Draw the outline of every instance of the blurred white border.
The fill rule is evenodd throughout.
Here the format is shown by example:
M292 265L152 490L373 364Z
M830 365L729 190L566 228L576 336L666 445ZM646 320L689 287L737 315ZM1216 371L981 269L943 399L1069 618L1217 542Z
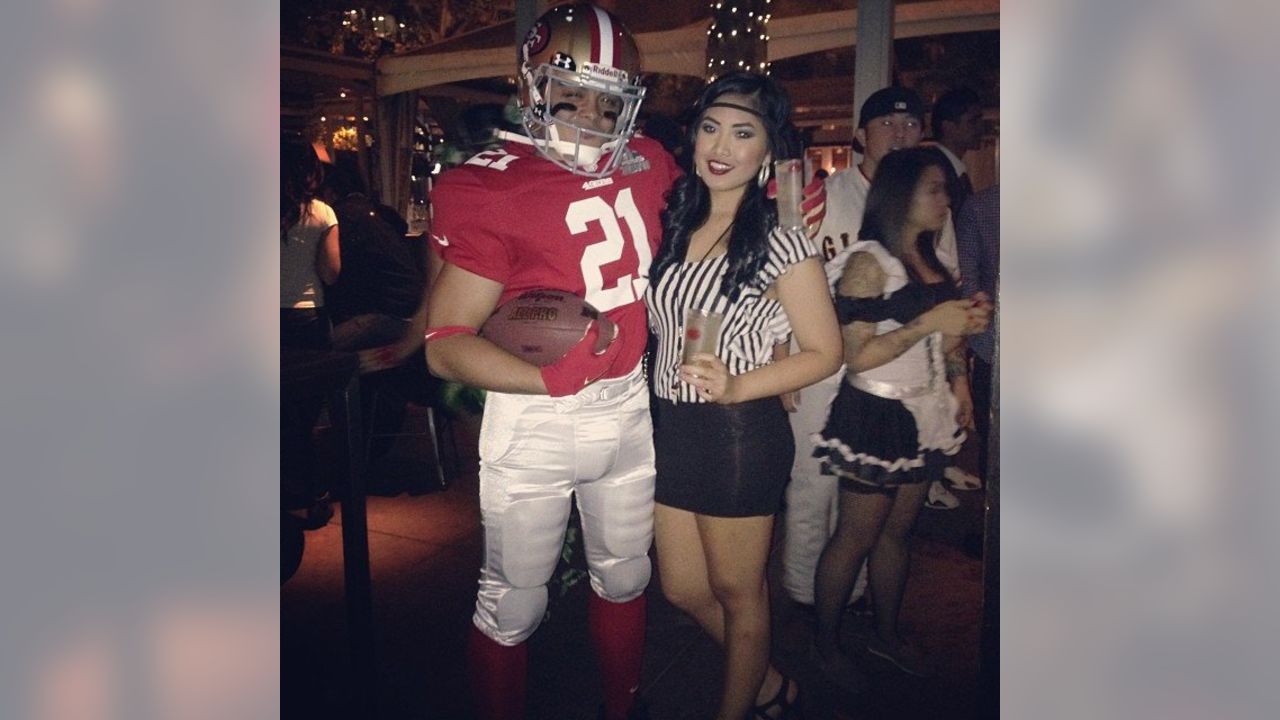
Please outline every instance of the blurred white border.
M1278 692L1269 676L1274 665L1264 527L1275 505L1274 466L1262 460L1276 419L1276 323L1268 317L1276 264L1277 144L1270 129L1277 108L1275 31L1280 7L1272 3L1078 2L1031 0L1002 7L1002 293L1002 700L1008 717L1271 717Z

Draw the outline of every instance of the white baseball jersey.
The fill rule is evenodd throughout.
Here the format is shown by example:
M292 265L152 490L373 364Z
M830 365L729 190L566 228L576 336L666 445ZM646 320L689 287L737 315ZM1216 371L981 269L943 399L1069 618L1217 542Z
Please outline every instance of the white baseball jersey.
M790 417L796 448L791 480L786 489L785 501L783 553L783 587L791 598L806 604L814 604L814 579L818 558L835 528L837 518L838 480L833 476L822 474L819 460L813 457L814 435L824 428L830 406L839 390L845 371L843 365L835 374L800 391L800 407ZM838 283L847 255L843 251L857 241L870 183L856 166L829 176L825 181L827 196L827 213L817 235L817 241L824 260L824 271L832 288ZM865 583L865 570L859 577L853 596L860 596Z

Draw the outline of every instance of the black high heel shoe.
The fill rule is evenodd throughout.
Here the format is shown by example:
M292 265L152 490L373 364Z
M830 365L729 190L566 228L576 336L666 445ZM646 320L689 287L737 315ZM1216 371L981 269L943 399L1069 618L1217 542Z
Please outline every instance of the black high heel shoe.
M801 711L801 692L797 683L786 675L782 675L782 680L777 694L768 702L754 707L754 716L766 720L803 720L803 715ZM796 685L797 690L794 699L788 701L787 696L792 685ZM776 707L779 713L775 715L770 714Z

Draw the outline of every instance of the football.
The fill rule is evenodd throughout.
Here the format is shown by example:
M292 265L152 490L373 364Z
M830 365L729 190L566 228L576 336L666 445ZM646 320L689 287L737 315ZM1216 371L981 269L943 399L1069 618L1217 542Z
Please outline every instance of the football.
M481 328L480 335L502 348L532 364L542 367L558 361L587 334L594 322L600 324L600 339L595 350L602 353L616 336L616 326L582 298L565 291L546 289L528 291L500 306Z

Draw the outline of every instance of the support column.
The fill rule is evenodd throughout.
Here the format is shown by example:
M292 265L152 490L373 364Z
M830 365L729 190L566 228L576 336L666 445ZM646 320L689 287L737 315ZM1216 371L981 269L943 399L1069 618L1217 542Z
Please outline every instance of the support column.
M364 119L369 113L367 105L368 98L362 92L356 95L355 102L356 111L354 124L357 136L356 141L358 170L363 180L367 183L371 182L371 174L370 152L365 140L369 132L369 122Z
M856 12L856 23L853 122L856 129L858 122L857 112L866 98L876 91L889 85L892 77L894 17L895 0L858 0Z

